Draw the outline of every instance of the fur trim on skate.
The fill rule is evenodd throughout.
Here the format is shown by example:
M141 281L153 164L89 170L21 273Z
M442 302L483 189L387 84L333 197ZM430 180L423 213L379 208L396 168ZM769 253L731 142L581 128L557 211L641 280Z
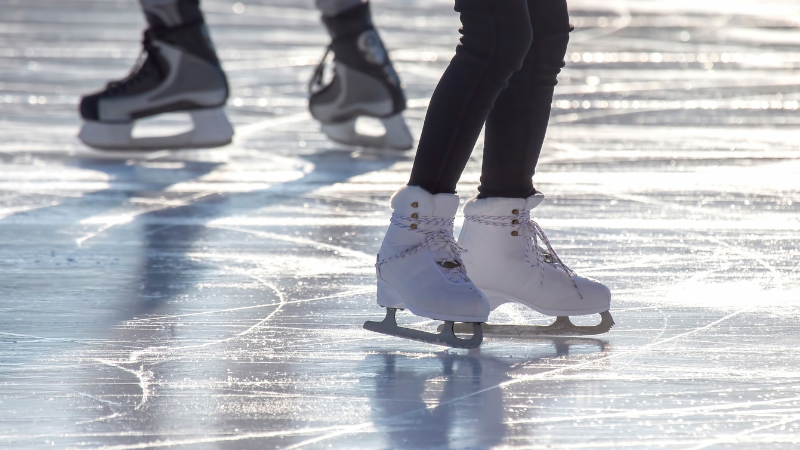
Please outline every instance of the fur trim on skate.
M459 197L454 194L432 194L420 187L416 186L404 186L394 193L391 199L391 206L395 211L405 215L409 215L415 212L425 215L429 215L442 218L450 218L454 217L458 209ZM417 203L417 206L412 206L412 203Z
M545 197L543 193L537 191L535 194L526 198L509 198L499 197L479 198L476 196L469 199L464 206L464 214L475 215L480 215L492 210L497 203L498 199L513 201L519 201L520 204L519 209L532 210L543 201ZM510 215L510 211L508 212L501 215Z
M403 195L417 195L421 197L432 197L433 195L424 189L420 187L416 186L412 186L406 185L397 190L391 197L391 201L392 207L394 207L396 198L403 193Z

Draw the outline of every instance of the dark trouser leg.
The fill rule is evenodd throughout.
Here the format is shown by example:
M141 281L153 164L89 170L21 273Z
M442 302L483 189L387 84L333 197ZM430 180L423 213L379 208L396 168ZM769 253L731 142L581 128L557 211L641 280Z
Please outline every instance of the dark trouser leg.
M324 16L329 17L334 17L348 10L368 2L365 0L316 0L315 2L317 7Z
M500 94L486 123L484 154L479 197L525 198L535 193L532 181L547 127L556 78L564 64L563 60L567 45L570 28L566 0L527 0L534 34L533 42L525 58L522 69L514 74L509 81L509 86Z
M141 5L149 25L152 28L170 28L199 23L203 21L202 13L199 7L199 0L140 0Z
M454 57L434 91L425 121L410 179L409 185L422 187L431 193L454 193L457 182L467 162L482 128L500 93L507 85L512 74L520 69L532 39L531 25L526 0L456 0L456 11L461 13L462 37Z
M139 0L151 31L157 36L195 55L213 63L219 66L219 61L209 35L200 6L200 0Z

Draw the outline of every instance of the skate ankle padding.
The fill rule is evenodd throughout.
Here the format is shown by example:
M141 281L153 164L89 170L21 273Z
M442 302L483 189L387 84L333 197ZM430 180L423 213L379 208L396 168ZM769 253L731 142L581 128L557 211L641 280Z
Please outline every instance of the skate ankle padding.
M537 191L534 195L531 196L526 199L526 204L525 208L529 211L532 210L538 206L544 201L545 197L543 193Z
M169 28L151 28L145 31L145 40L149 39L161 41L165 42L179 48L184 51L215 65L220 66L220 62L216 54L216 51L212 43L205 23L202 20L197 22L191 23Z
M503 198L499 197L481 198L474 197L466 202L464 206L464 215L471 215L506 216L510 216L518 214L526 208L526 199L518 198Z
M453 218L458 208L459 198L457 194L432 194L423 188L416 186L405 186L397 191L392 197L391 202L392 209L398 214L404 216L411 216L414 214L421 216L432 216L442 218Z

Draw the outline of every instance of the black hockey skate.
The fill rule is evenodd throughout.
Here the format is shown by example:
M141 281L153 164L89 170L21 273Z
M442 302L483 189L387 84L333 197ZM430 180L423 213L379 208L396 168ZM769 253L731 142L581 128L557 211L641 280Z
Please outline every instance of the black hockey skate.
M406 107L406 101L399 78L393 67L381 40L372 23L368 2L334 17L322 17L333 40L315 71L309 84L310 99L309 104L311 115L320 122L322 131L334 141L349 145L406 150L413 146L413 139L401 113ZM383 135L362 134L355 128L358 117L371 117L380 120L385 130ZM334 66L332 79L328 84L324 83L328 54L334 52Z
M223 146L231 142L233 129L224 112L224 105L228 96L228 87L225 75L212 47L202 22L170 28L151 28L144 33L142 54L130 75L121 80L108 83L104 90L81 98L80 113L85 122L78 137L85 143L93 148L121 150L148 150L170 148L194 148ZM133 138L132 132L136 120L165 113L187 111L192 118L194 129L185 133L168 136Z

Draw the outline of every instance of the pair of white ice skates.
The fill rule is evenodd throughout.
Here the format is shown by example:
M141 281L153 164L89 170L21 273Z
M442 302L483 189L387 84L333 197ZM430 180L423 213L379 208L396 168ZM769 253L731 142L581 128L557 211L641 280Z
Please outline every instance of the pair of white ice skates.
M104 90L81 99L80 110L84 123L78 138L91 147L108 150L148 150L178 148L205 148L222 146L232 142L234 131L223 109L229 93L226 77L202 23L170 29L151 29L145 32L142 57L129 76L122 80L109 83ZM323 132L333 140L348 145L406 150L413 146L413 139L402 115L406 103L400 83L381 41L369 20L369 5L363 5L340 18L323 18L333 40L312 78L309 107L314 118L321 122ZM134 128L137 120L170 112L187 112L193 121L192 130L178 134L149 137L135 137ZM372 117L382 122L384 134L365 134L356 129L359 117ZM336 63L331 80L323 85L327 54L332 50L336 54Z
M377 269L377 303L388 310L383 322L366 322L364 329L452 347L473 348L481 344L483 333L504 335L589 335L607 332L614 323L610 315L610 291L606 286L594 280L577 275L560 260L541 229L529 216L545 197L538 193L526 199L501 198L471 199L464 206L465 222L457 243L452 233L459 197L454 194L431 194L418 187L406 186L392 197L393 217L378 256ZM545 315L558 317L555 323L546 327L538 326L486 325L490 311L507 302L521 303ZM395 315L397 309L406 309L419 316L445 321L438 334L396 326ZM602 322L595 326L574 326L567 317L601 313ZM458 338L455 333L472 332L472 338ZM455 321L467 325L457 327Z

